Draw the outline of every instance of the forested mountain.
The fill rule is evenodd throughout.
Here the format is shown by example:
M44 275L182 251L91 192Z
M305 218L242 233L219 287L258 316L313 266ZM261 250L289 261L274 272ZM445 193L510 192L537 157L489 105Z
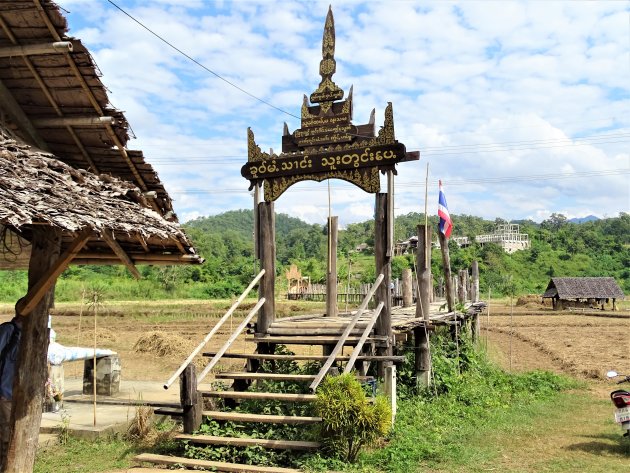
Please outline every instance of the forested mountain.
M551 276L614 276L626 293L630 293L630 214L622 213L618 217L571 224L562 214L553 214L540 224L530 221L519 221L521 232L530 234L531 248L509 255L495 244L480 245L475 243L468 248L459 248L452 240L449 245L453 270L468 267L475 258L480 264L482 294L491 288L493 294L524 293L542 293ZM72 266L62 275L57 286L57 300L77 300L86 287L99 287L109 299L146 299L170 297L187 298L214 298L231 297L241 292L258 271L253 253L253 211L239 210L194 220L183 225L206 262L201 266L139 267L144 279L135 282L123 266ZM314 282L325 282L327 227L309 223L280 213L276 217L277 275L281 276L292 262ZM339 258L338 267L340 280L347 281L349 260L351 264L351 284L374 281L373 245L374 222L370 220L349 225L339 231ZM471 237L492 232L496 225L507 222L500 219L492 221L468 215L453 215L454 227L453 235ZM0 272L0 300L15 301L26 292L25 271L9 272ZM423 214L412 213L395 218L395 236L397 240L404 240L415 234L417 225L425 222ZM399 277L403 267L413 268L413 256L407 255L393 259L393 276ZM434 251L432 265L435 279L442 273L440 251ZM356 253L355 248L362 243L368 244L368 250ZM427 220L434 229L437 225L437 217L431 215ZM287 281L280 276L278 283L279 287Z

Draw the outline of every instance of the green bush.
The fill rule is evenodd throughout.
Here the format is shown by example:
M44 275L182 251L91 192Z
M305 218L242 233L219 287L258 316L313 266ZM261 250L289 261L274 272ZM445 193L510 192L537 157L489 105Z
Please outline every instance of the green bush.
M391 425L392 413L387 399L379 395L371 405L363 388L354 375L349 373L338 376L327 376L317 392L316 409L323 420L321 430L321 434L325 449L333 455L345 458L346 461L354 462L362 447L371 445L379 438L384 436L389 432Z

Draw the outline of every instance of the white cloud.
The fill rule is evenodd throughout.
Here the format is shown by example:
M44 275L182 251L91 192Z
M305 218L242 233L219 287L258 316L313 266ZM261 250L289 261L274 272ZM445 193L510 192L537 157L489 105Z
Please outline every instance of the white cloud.
M627 37L627 5L620 2L503 2L499 8L492 2L349 2L335 4L337 83L347 91L354 84L355 124L366 123L372 108L376 108L377 130L387 101L393 102L398 140L421 152L421 162L400 164L396 200L397 212L423 211L425 165L431 163L430 211L434 213L437 178L445 179L451 212L510 219L528 217L540 220L562 210L573 216L630 211L628 172L630 164L628 149L630 98ZM71 33L81 38L96 58L114 104L125 111L139 139L128 146L143 149L174 198L181 220L253 205L240 169L246 158L246 127L251 126L262 149L280 150L282 123L286 121L293 132L300 120L272 108L239 91L189 61L105 2L58 0L68 10ZM317 88L323 24L328 2L264 1L231 2L119 0L121 7L205 66L266 102L299 117L302 96ZM276 209L310 221L324 223L328 210L326 183L300 183L282 196ZM374 197L337 180L333 184L333 208L343 224L372 218ZM600 173L612 169L625 169L616 176ZM584 177L568 178L566 172L581 173Z

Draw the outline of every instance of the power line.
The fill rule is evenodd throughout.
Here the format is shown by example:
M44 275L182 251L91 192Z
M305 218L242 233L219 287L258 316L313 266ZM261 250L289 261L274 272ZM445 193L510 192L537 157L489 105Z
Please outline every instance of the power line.
M209 73L245 94L266 105L285 114L297 119L301 118L272 104L256 96L213 71L165 39L126 11L111 0L107 0L109 3L136 23L161 41Z
M477 154L491 152L507 152L569 147L605 144L624 143L628 141L622 138L630 138L630 134L618 134L587 137L578 141L567 140L540 140L494 143L461 145L427 148L420 147L423 157L428 157L467 154ZM246 154L238 155L195 156L157 157L151 159L151 164L170 165L179 165L183 162L190 162L196 164L233 164L244 163L247 159ZM524 146L529 144L533 146Z
M558 181L569 179L600 177L630 174L630 168L620 168L597 171L589 171L570 173L564 173L560 174L556 173L529 175L496 177L472 179L455 179L448 182L448 187L465 186L473 184L497 184L513 182L528 182L545 180L547 181L554 180ZM229 188L195 189L195 188L170 192L174 194L221 194L250 193L244 188ZM425 184L424 181L404 181L396 184L400 188L411 188L418 187L423 188ZM345 189L354 188L352 184L336 184L335 187ZM300 192L319 192L324 190L311 187L310 189L301 189ZM437 181L433 181L431 185L437 185Z

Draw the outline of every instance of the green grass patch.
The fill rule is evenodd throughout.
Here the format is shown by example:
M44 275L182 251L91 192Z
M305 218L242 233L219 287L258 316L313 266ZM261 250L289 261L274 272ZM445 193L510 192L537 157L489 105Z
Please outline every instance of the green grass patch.
M70 437L64 444L53 446L37 452L33 473L80 473L110 471L110 470L128 468L132 465L132 457L137 453L132 443L115 437L93 440L84 440Z

